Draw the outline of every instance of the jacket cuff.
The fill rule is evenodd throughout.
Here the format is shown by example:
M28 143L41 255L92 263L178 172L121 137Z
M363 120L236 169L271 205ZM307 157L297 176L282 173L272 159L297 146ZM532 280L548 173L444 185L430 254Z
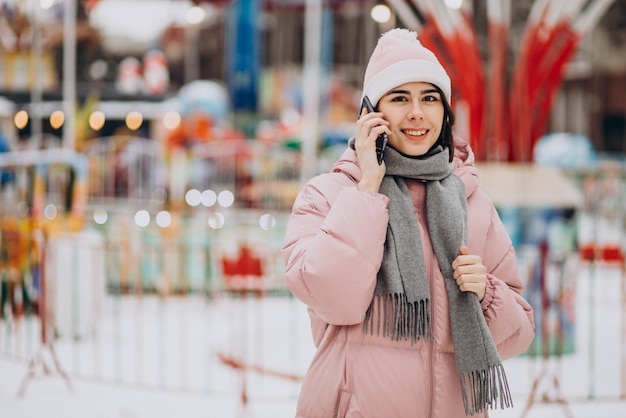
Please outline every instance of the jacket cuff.
M480 302L480 305L483 311L485 311L488 309L492 302L494 297L494 292L495 288L493 284L492 283L491 278L489 275L486 284L485 294L483 298Z

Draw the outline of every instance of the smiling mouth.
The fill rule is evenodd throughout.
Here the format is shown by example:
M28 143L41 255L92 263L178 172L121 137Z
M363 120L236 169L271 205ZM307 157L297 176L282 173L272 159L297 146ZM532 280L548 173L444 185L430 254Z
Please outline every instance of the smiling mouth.
M429 130L403 130L402 132L407 135L412 136L421 136L425 135L428 131Z

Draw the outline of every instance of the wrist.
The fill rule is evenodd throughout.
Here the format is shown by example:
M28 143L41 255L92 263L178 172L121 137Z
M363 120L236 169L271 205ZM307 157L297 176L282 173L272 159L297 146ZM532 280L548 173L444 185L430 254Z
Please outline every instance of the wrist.
M485 293L482 299L481 301L480 299L480 304L483 311L486 311L491 304L494 298L494 291L495 289L493 284L489 278L488 279L486 283L485 292Z
M362 191L367 191L377 193L379 190L379 183L369 180L363 179L358 183L357 188Z

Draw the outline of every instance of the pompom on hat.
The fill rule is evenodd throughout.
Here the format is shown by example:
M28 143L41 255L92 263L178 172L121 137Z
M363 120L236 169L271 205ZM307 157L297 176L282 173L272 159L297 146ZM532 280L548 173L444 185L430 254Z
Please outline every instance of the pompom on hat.
M433 52L423 46L417 38L417 33L407 29L395 28L384 33L380 38L371 56L365 72L364 80L363 95L367 95L375 107L382 96L391 89L408 82L427 82L435 85L442 90L448 102L451 103L451 82L447 73Z

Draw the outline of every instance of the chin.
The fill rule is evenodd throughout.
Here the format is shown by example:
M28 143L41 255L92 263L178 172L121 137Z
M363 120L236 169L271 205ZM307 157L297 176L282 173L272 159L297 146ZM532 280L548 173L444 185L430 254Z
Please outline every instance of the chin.
M427 153L430 148L431 147L425 146L423 146L419 145L421 146L416 146L406 147L402 152L408 156L417 157L421 156Z

